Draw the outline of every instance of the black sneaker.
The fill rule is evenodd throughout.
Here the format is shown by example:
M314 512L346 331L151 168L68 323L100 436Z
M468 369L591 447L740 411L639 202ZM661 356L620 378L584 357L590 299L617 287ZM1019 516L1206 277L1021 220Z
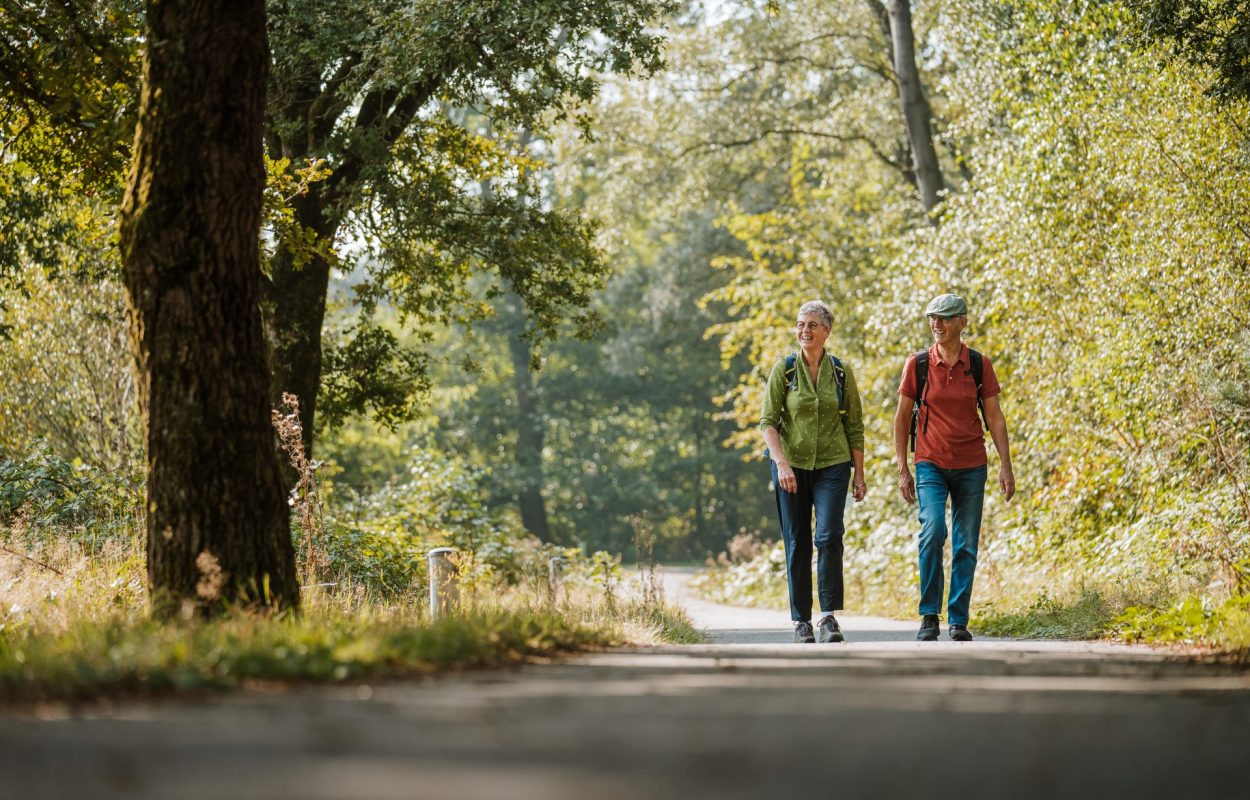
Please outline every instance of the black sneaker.
M966 625L960 624L952 624L949 628L949 636L952 641L965 642L973 640L973 636L969 631Z
M809 621L800 621L795 624L794 635L794 641L797 643L814 643L814 638L813 629Z
M922 623L916 637L918 641L935 641L939 638L940 632L939 615L928 614L930 615L924 615Z
M819 643L839 643L844 641L844 637L841 631L838 623L834 616L830 614L822 618L817 626L817 634Z

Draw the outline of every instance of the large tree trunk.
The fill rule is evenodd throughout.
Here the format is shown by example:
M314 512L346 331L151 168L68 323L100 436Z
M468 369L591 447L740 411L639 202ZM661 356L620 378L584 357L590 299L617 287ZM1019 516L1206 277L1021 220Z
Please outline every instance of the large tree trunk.
M531 363L531 346L522 336L525 316L521 298L509 292L509 306L515 303L514 318L509 326L508 341L513 369L513 384L516 395L517 411L517 437L515 453L515 464L518 482L517 499L523 525L526 530L544 542L552 541L545 504L542 494L544 430Z
M924 93L915 58L915 46L910 4L909 0L887 0L895 72L897 77L900 99L922 205L927 213L932 213L940 201L940 193L945 187L933 140L931 108Z
M122 210L121 244L135 362L146 427L148 573L154 612L163 615L192 611L211 613L232 604L296 607L299 599L285 493L280 479L268 404L268 376L260 311L259 233L264 176L261 149L268 58L264 0L149 0L146 9L148 51L131 174Z

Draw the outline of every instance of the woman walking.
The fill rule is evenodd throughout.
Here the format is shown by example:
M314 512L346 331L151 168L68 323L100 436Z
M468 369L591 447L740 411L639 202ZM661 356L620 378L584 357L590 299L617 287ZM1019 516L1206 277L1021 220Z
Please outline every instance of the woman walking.
M771 471L786 554L790 608L796 642L842 642L844 638L834 613L843 608L843 518L848 488L857 502L865 495L863 418L860 399L852 370L823 349L832 327L832 314L824 302L813 300L801 305L794 332L800 351L778 360L769 374L760 426L772 460ZM814 543L817 557L817 586L821 616L814 632L812 626L812 550Z

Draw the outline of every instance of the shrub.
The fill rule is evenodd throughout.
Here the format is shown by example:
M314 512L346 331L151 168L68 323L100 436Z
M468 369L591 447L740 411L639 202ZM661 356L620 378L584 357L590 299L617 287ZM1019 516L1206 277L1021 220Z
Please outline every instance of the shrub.
M0 521L9 525L20 512L38 526L55 526L72 534L111 535L127 527L141 504L142 492L142 477L103 470L76 459L68 460L52 453L45 443L40 443L21 456L0 460Z

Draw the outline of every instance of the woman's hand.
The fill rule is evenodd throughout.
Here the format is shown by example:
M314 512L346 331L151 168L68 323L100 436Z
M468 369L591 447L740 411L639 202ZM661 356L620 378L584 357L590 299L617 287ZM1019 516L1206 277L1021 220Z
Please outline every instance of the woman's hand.
M776 460L777 477L777 481L780 488L790 493L797 493L797 480L794 472L786 459Z
M852 495L855 501L859 502L863 500L866 494L866 482L862 473L856 473L852 481Z

